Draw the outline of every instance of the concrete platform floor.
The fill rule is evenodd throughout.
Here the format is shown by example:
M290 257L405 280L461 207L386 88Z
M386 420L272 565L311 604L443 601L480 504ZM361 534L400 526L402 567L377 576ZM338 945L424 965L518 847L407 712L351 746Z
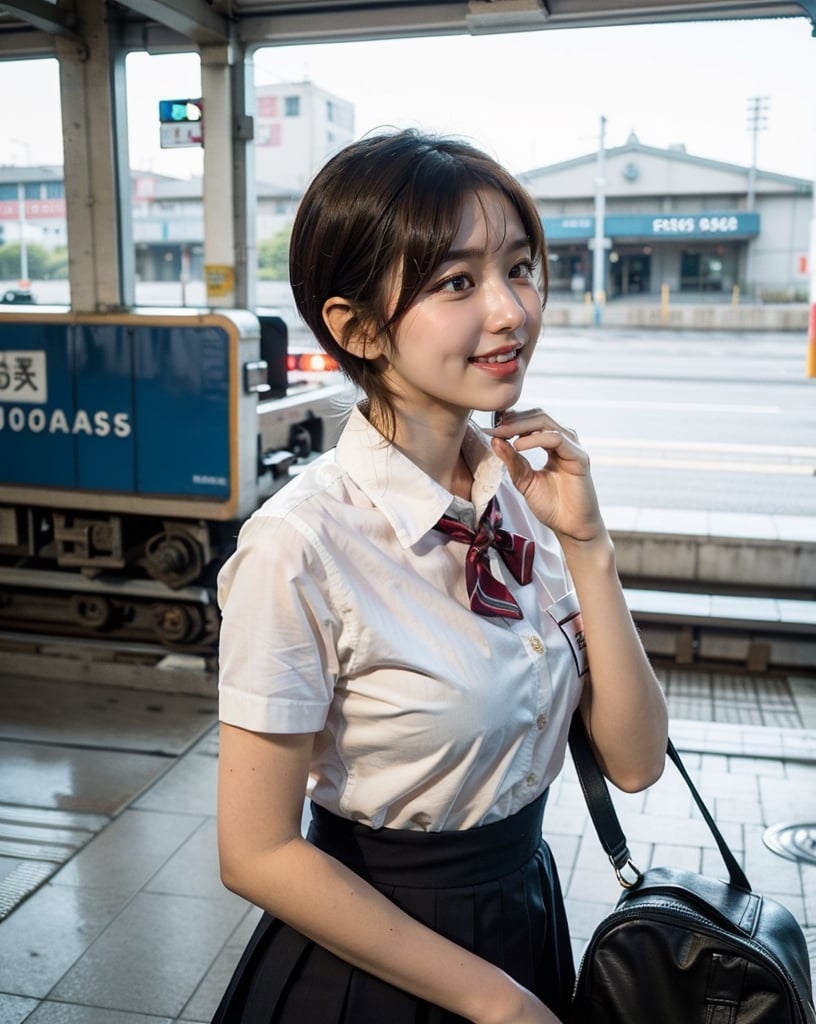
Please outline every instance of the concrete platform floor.
M259 912L225 890L219 882L215 842L215 780L218 742L214 700L205 697L175 696L104 686L0 678L0 1024L205 1024L209 1019ZM816 961L816 865L779 856L763 843L764 830L777 823L816 823L816 680L670 669L662 672L673 720L671 733L685 763L755 888L787 905L804 928ZM618 885L593 830L570 762L552 789L544 829L559 861L577 958L597 922L617 901ZM614 797L635 860L641 868L664 862L717 875L722 867L717 850L675 770L669 765L663 779L646 793Z

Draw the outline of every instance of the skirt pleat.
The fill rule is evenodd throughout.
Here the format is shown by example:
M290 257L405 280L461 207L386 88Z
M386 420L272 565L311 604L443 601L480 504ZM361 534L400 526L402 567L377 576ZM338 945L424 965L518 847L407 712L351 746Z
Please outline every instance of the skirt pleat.
M557 871L547 844L540 838L544 797L509 820L458 833L420 833L370 829L336 817L315 806L309 840L356 871L413 918L506 971L566 1020L574 979L572 952ZM264 914L247 946L213 1020L213 1024L464 1024L463 1018L433 1006L343 961L274 917Z

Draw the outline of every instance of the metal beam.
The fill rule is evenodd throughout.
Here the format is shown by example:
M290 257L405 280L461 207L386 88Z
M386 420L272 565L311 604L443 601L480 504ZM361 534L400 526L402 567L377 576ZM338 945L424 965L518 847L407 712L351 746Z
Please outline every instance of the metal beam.
M298 43L364 40L457 34L691 21L807 17L816 32L816 0L563 0L295 0L236 0L230 14L206 0L122 0L123 7L131 12L123 27L123 45L128 49L143 49L149 52L176 52L229 42L231 29L237 39L250 47ZM69 12L61 4L41 0L0 0L0 31L0 58L53 55L55 37L76 39ZM104 7L117 8L109 1Z
M319 11L293 9L290 4L280 13L272 13L271 5L258 9L256 14L245 9L238 21L239 38L249 46L266 46L284 44L359 41L393 38L457 34L466 32L467 1L451 0L430 5L421 3L400 5L383 3L346 8L340 4L330 9L327 4Z
M77 14L89 44L85 59L66 40L57 38L62 116L66 214L69 248L69 277L72 309L84 312L104 312L132 305L134 284L130 204L130 179L128 167L124 56L118 37L118 25L110 10L104 12L105 0L76 0Z
M572 0L548 0L549 11L548 28L560 28L600 27L615 25L717 20L729 20L807 17L813 22L816 15L816 0L721 0L653 0L646 2L639 0L597 0L591 3Z
M0 32L0 60L13 59L29 59L56 58L56 36L27 27L21 30Z
M237 8L237 30L240 40L249 47L305 43L315 43L458 34L476 34L618 25L693 21L807 17L816 20L816 0L608 0L446 0L439 2L378 0L349 6L343 1L315 3L310 0L252 0Z
M470 0L466 17L468 31L473 35L499 33L513 31L526 31L544 28L550 13L549 5L542 0Z
M230 22L205 0L124 0L123 6L146 19L160 24L201 45L223 44L230 40Z
M84 46L74 29L76 19L72 13L54 3L47 2L47 0L4 0L0 5L0 9L17 17L34 28L48 35L68 39L84 49Z

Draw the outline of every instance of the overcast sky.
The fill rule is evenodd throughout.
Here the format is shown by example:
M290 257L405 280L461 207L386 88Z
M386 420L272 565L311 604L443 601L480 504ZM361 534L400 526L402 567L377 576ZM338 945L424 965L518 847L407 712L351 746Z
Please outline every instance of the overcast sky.
M633 130L643 144L660 147L681 143L694 155L749 165L752 151L747 112L751 97L767 97L766 129L758 135L758 167L810 179L816 178L816 41L806 18L690 23L537 32L474 37L446 37L265 49L255 55L256 81L263 83L307 80L356 104L356 134L384 125L413 126L465 136L485 147L516 173L596 151L600 116L607 117L607 146L622 145ZM157 100L200 95L199 63L193 55L153 58L138 53L128 60L131 165L181 177L201 171L201 151L159 149ZM0 94L3 98L0 163L61 163L57 68L54 61L0 63Z

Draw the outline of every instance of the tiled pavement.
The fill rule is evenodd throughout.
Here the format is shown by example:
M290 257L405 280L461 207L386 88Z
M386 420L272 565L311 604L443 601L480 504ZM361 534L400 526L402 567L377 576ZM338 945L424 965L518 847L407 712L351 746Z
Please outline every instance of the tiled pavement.
M159 1024L207 1022L258 913L220 886L216 860L214 802L218 731L210 724L181 756L168 759L169 769L89 835L58 871L0 923L0 1024ZM673 671L664 679L673 716L672 735L684 761L755 888L786 904L805 928L813 950L816 938L816 865L789 860L771 852L762 841L766 827L782 822L816 822L816 680L803 678L772 684L766 680ZM571 763L553 787L544 826L561 868L577 957L597 921L614 905L619 885L592 831ZM668 766L663 780L641 795L614 795L636 864L669 863L718 875L722 869L717 850L674 769ZM0 848L0 867L11 870L13 858Z

